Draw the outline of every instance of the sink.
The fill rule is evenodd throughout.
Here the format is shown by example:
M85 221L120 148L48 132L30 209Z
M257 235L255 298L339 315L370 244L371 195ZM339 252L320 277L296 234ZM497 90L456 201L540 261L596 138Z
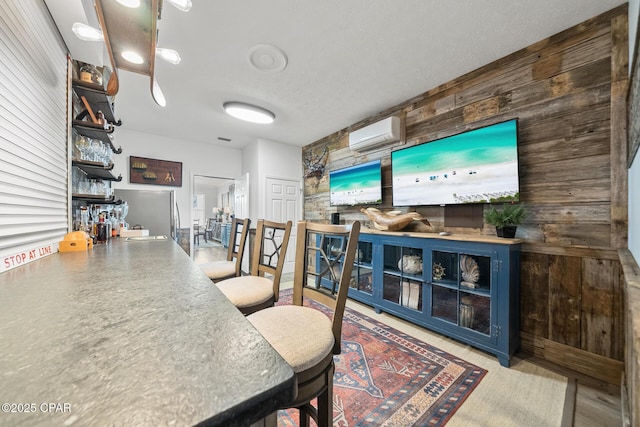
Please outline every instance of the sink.
M130 241L164 241L168 239L169 238L165 235L158 235L154 236L134 236L125 238L125 241L129 242Z

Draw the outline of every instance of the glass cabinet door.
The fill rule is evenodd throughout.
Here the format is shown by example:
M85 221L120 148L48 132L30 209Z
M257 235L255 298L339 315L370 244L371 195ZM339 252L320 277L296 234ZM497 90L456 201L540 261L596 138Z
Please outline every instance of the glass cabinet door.
M490 327L491 321L490 310L490 297L466 292L460 292L459 319L459 325L466 328L471 329L486 335L490 335Z
M487 256L454 252L438 251L432 251L431 280L431 316L454 324L461 327L470 329L486 335L490 335L491 315L491 258Z
M371 295L373 291L373 265L372 267L373 247L372 242L363 241L359 241L356 255L356 259L352 273L352 278L349 285L352 289Z
M415 248L385 244L383 248L384 253L383 290L383 299L413 310L422 311L423 291L423 250L419 248Z

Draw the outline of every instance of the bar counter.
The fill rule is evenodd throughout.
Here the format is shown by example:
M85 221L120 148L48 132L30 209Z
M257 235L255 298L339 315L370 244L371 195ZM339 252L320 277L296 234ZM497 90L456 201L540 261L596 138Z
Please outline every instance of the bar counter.
M293 371L174 241L126 241L117 238L84 252L58 253L0 274L0 404L0 425L23 426L164 426L209 425L244 426L262 418L294 397L295 383Z

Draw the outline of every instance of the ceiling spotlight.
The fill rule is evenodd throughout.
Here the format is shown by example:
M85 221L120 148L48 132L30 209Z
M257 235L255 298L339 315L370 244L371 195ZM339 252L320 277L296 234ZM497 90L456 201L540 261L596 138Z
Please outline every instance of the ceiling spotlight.
M123 51L121 54L122 58L123 58L129 62L135 64L142 64L144 63L144 59L138 53L131 51Z
M138 8L140 5L140 0L118 0L116 1L126 7L133 8Z
M178 9L184 12L188 12L191 8L192 4L191 0L166 0L167 2L171 4Z
M156 55L160 57L166 61L172 64L179 64L181 60L181 58L178 52L172 49L162 48L156 48Z
M223 104L223 107L228 114L236 118L254 123L267 124L272 123L275 118L275 114L263 108L252 105L239 102L228 102Z
M88 25L78 22L77 22L72 25L72 30L77 37L82 40L87 41L103 41L104 37L102 31Z

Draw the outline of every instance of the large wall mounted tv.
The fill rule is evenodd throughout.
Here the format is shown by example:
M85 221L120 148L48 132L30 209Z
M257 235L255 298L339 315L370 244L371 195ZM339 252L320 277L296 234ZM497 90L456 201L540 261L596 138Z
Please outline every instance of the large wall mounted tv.
M445 205L451 204L486 203L519 200L518 149L518 125L517 118L507 121L468 131L462 133L391 152L392 192L394 206Z
M358 165L329 172L330 200L330 206L349 206L378 204L382 203L381 164L381 160L376 160Z

